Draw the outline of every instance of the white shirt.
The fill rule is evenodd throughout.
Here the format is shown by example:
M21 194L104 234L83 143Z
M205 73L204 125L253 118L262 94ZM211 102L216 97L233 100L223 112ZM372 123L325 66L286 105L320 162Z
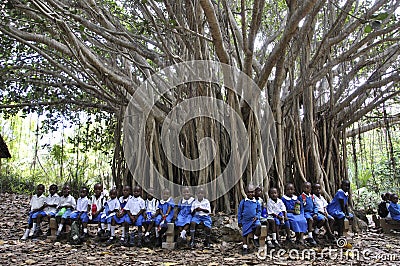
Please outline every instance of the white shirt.
M90 202L86 195L84 198L78 198L77 202L76 211L81 212L86 212L88 211L88 207L90 204Z
M119 210L120 208L120 203L118 199L116 197L115 199L111 199L107 201L107 206L108 204L109 211ZM115 215L115 212L114 213Z
M159 202L157 199L153 198L151 201L147 199L146 198L145 204L146 208L146 212L151 212L151 213L153 216L156 212L158 208Z
M45 202L49 205L54 205L58 206L60 201L60 196L56 193L52 195L47 196ZM57 208L58 207L47 207L44 209L46 213L52 212L56 212Z
M42 195L38 197L36 193L35 195L32 196L30 203L31 207L31 211L33 211L33 210L41 208L44 204L46 198L42 193Z
M126 211L130 211L132 215L134 215L138 214L141 210L146 208L145 203L145 202L140 196L136 198L135 197L131 197L129 201L127 203L124 208Z
M319 212L325 213L326 212L326 208L328 204L324 197L321 194L318 198L318 196L314 194L314 202L317 207Z
M193 203L191 209L192 212L198 207L205 209L209 211L208 213L202 211L198 212L195 213L195 215L205 216L209 215L211 211L210 202L206 199L205 198L200 202L197 198Z
M73 209L77 208L76 207L76 202L75 198L71 195L66 196L68 197L61 196L63 197L60 197L60 199L58 207L72 206Z
M286 207L281 199L278 198L276 202L270 198L267 201L267 211L268 215L272 215L273 214L277 215L281 212L286 212Z
M106 201L105 195L104 197L102 193L97 199L95 195L92 196L90 203L90 205L96 205L97 209L97 211L100 211L103 206L104 208L104 204Z
M128 202L130 198L132 198L131 194L130 196L129 194L127 198L124 198L122 195L119 199L120 204L125 203L127 203Z

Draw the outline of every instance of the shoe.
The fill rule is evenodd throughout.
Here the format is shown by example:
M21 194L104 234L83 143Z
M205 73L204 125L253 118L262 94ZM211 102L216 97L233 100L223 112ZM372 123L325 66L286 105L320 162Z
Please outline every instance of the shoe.
M162 245L162 241L161 236L160 236L156 238L156 241L155 246L157 247L161 247Z
M115 238L114 237L110 237L107 241L108 246L109 245L114 243L115 242Z
M46 236L51 236L51 230L49 228L46 233Z
M146 235L148 236L144 236L144 240L145 244L147 244L151 242L150 235Z
M26 230L24 234L21 239L22 240L24 241L28 239L30 231L31 230L27 229Z
M272 249L276 248L275 247L275 246L271 241L267 241L267 248Z
M312 246L316 246L317 244L315 240L313 240L315 239L311 237L306 239L307 243L308 243Z
M102 229L97 232L97 236L100 237L104 236L105 232L105 231L106 230Z
M86 241L89 236L88 233L83 233L80 237L82 241Z
M272 240L272 244L277 248L281 248L281 246L277 240Z
M193 237L190 241L189 245L192 250L195 246L195 241Z
M285 244L293 244L293 243L292 239L288 238L285 240Z
M57 232L56 237L56 241L60 242L58 241L60 241L62 237L61 238L61 233Z
M33 234L34 239L35 238L40 236L43 235L43 231L39 228L36 230L35 231Z
M254 246L258 248L259 247L260 247L259 239L253 239Z
M243 248L242 251L242 255L247 255L248 253L248 248Z
M142 242L140 237L138 237L137 245L135 245L139 248L142 248Z

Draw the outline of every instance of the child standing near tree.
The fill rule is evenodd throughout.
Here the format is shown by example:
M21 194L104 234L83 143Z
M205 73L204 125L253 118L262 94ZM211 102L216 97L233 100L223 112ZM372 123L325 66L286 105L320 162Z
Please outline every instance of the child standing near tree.
M247 237L253 238L254 244L256 247L260 247L259 241L259 237L261 233L261 225L260 221L261 211L261 206L259 202L254 198L255 191L255 187L249 184L245 190L246 194L246 198L241 200L238 209L238 224L241 229L242 227L243 246L242 253L243 255L248 254L248 248Z
M349 213L348 206L348 202L350 186L350 181L348 180L343 180L341 184L341 188L338 190L333 199L328 205L327 208L328 213L332 216L333 216L338 225L338 235L339 237L343 236L344 222L345 219L349 220L353 219L353 214Z
M36 189L36 194L32 196L30 203L31 208L30 209L28 221L28 228L26 229L24 234L21 240L25 240L29 237L36 236L40 235L41 231L40 229L40 225L42 217L46 216L46 214L43 210L45 206L45 201L46 197L43 194L45 188L43 184L39 184Z
M278 239L280 226L285 223L284 216L285 218L286 208L282 200L278 198L278 192L276 188L272 187L269 191L269 197L267 201L267 207L268 219L267 217L268 224L271 229L272 233L272 241L269 239L267 239L267 246L270 248L280 248L281 246L279 243Z
M175 225L177 229L179 234L178 238L178 242L185 241L186 241L187 237L187 236L186 232L189 230L190 224L192 217L191 212L192 202L193 204L195 198L191 197L190 187L183 187L181 193L182 193L182 197L179 201L177 206L175 209L174 216L173 220L175 221Z
M195 238L196 226L201 223L204 225L204 229L206 234L206 239L203 245L208 248L210 245L211 227L212 223L210 215L211 209L210 203L205 197L206 192L204 188L200 187L197 191L197 198L192 204L191 210L192 212L192 218L190 226L190 234L191 236L190 247L194 249L195 243Z
M137 186L135 186L133 190L133 196L127 203L124 208L124 212L127 212L129 216L129 221L125 222L125 226L134 225L132 226L137 226L138 230L138 236L137 247L141 247L142 230L143 218L143 213L146 211L145 206L145 201L142 199L141 194L141 188ZM132 236L130 240L130 245L133 246L134 244L134 239Z
M83 234L80 238L84 240L88 237L88 230L87 225L89 220L88 213L90 210L90 202L87 196L88 196L88 190L86 187L82 187L80 191L80 196L77 201L76 208L76 210L71 213L70 218L71 220L75 221L79 221L82 225L83 230Z
M291 242L290 235L290 229L294 231L296 235L296 243L299 244L304 245L304 239L303 241L304 234L307 230L307 222L304 216L304 209L298 197L294 195L295 190L293 183L287 183L285 187L285 194L282 198L283 203L285 204L286 210L285 224L286 230L286 241L290 243Z
M76 202L75 198L71 195L70 194L70 189L69 185L64 185L64 186L62 190L62 196L60 197L60 201L58 207L58 211L56 215L56 220L58 220L58 229L56 235L58 240L60 238L62 230L66 221L70 216L72 212L76 207Z
M174 215L174 210L175 204L173 199L170 195L170 191L168 188L164 188L162 192L162 198L159 203L158 208L158 214L156 218L155 219L155 225L159 227L156 231L156 246L161 246L162 238L163 234L167 231L167 224L172 222L172 219Z

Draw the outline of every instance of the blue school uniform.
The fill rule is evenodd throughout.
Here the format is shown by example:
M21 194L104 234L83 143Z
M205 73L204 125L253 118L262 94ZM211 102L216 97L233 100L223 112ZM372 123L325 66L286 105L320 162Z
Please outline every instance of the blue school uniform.
M252 200L246 198L241 200L239 205L238 212L238 224L242 224L242 236L246 236L251 233L255 230L257 226L261 226L260 220L261 212L261 206L258 201L253 198ZM257 219L254 221L255 216Z
M194 200L194 198L192 197L187 200L181 199L178 204L178 214L175 223L176 226L185 226L186 224L190 224L192 218L191 211L191 207Z
M170 197L167 201L161 200L159 202L158 209L162 210L163 214L165 215L167 212L169 207L171 207L171 209L169 213L166 217L166 222L169 223L171 222L174 215L174 209L175 205L174 200ZM160 213L155 219L155 224L158 225L159 225L163 218Z
M116 214L113 218L116 222L118 224L123 224L125 222L129 223L130 221L130 219L128 213L126 213L121 217L117 217L117 215ZM119 199L120 205L120 210L122 210L126 207L125 206L129 200L132 196L129 195L127 198L124 198L122 195Z
M390 202L388 209L392 219L398 221L400 221L400 205L392 202Z
M342 219L346 216L343 210L341 209L340 202L339 200L342 199L344 200L344 205L347 205L348 199L348 195L347 191L346 193L341 189L339 189L335 195L332 201L328 204L327 208L327 212L336 219ZM352 217L352 214L349 214L350 217Z
M88 212L87 214L89 203L90 205L89 199L86 197L83 198L79 198L77 202L76 210L74 211L70 214L70 218L73 220L77 220L79 216L79 218L82 223L86 223L89 221Z
M297 233L302 232L307 232L307 222L304 216L304 208L302 204L300 204L300 214L296 214L287 212L287 215L288 221L285 222L285 226L290 226L291 230L292 230ZM295 204L298 200L300 203L302 199L294 195L290 199L288 196L284 195L282 198L282 200L285 205L287 211L293 211L295 206Z
M192 218L191 222L198 224L203 223L205 227L211 228L212 224L212 221L210 216L209 215L211 212L211 208L210 203L207 199L203 198L202 202L197 199L192 203L191 210L192 214ZM208 211L209 212L199 211L194 211L199 207Z
M304 216L306 219L310 219L313 218L314 215L317 215L317 221L321 221L325 219L325 216L321 214L318 212L318 208L314 201L314 196L312 195L308 195L303 192L300 196L302 204L303 202L304 212Z

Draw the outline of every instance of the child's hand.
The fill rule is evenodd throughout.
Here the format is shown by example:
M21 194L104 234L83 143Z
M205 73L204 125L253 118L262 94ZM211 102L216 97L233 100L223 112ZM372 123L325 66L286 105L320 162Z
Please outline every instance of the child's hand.
M197 212L201 211L202 209L199 207L198 207L194 210Z
M253 222L254 222L259 218L255 217L253 218Z
M240 223L238 224L239 228L242 228L242 224Z

